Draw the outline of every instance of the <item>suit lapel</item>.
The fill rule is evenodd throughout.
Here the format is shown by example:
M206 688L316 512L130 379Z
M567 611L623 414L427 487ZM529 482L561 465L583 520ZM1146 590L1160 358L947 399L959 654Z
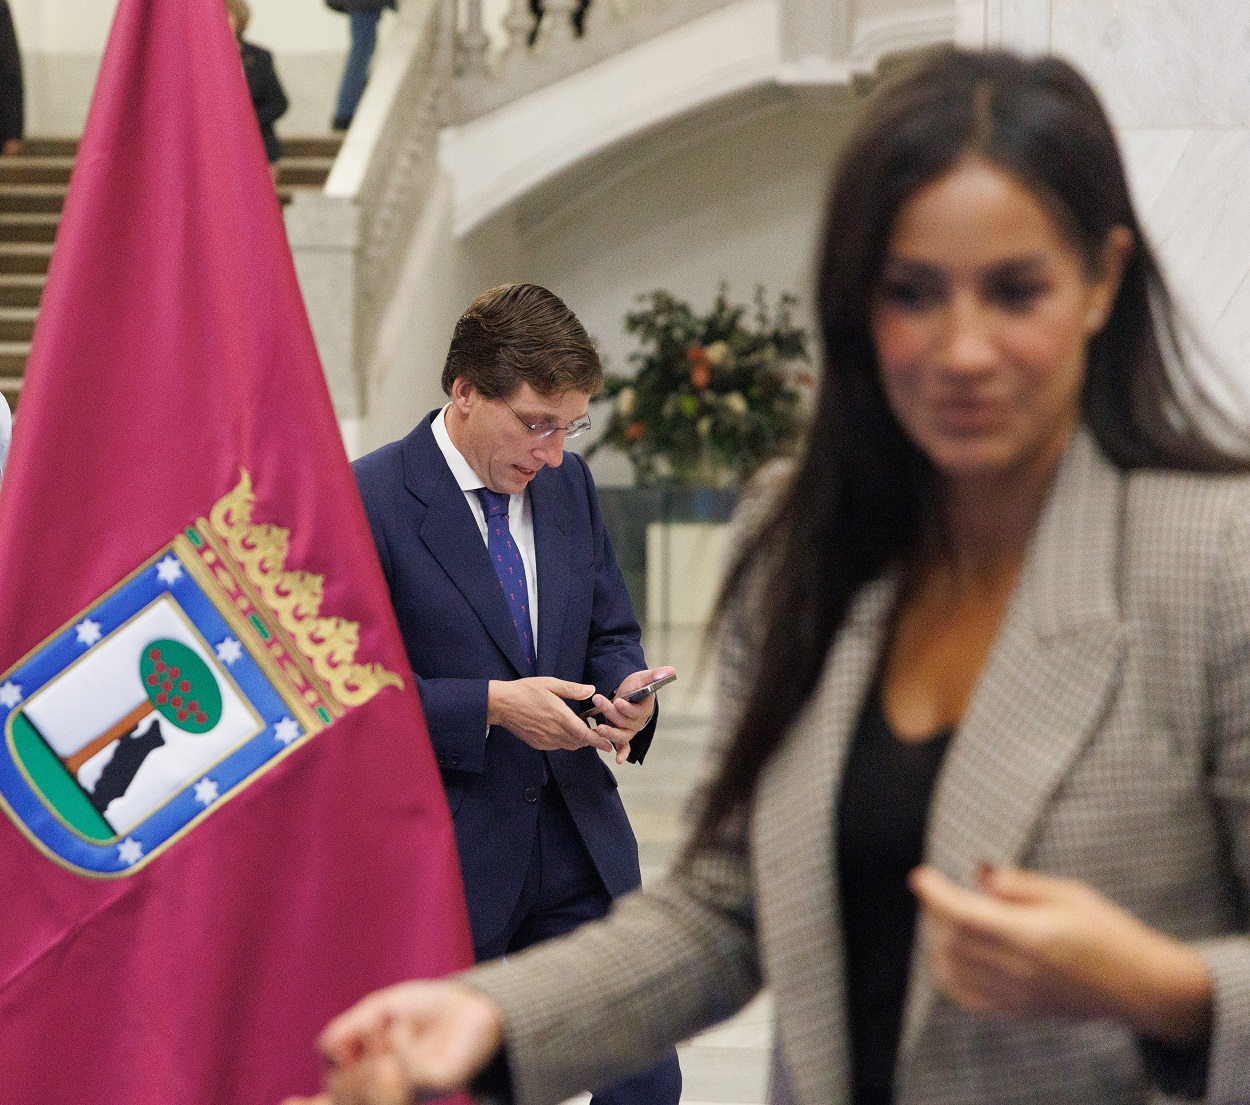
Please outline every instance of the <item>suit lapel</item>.
M507 604L476 521L435 440L427 417L403 441L405 483L409 491L427 507L419 532L421 540L455 585L498 647L520 675L526 674L528 666Z
M926 860L962 885L970 885L977 863L1017 864L1025 857L1047 805L1106 710L1118 681L1122 641L1117 591L1124 488L1122 478L1083 431L1076 435L1064 458L1003 625L942 769L929 813ZM900 1073L909 1061L937 996L918 940L913 958L900 1052Z
M570 579L570 542L567 510L556 494L554 479L544 479L541 471L530 485L530 501L535 537L535 550L538 590L537 672L541 675L555 675L560 642L569 597Z
M847 1039L840 913L836 880L833 800L840 787L847 746L880 654L884 628L896 589L893 579L873 583L857 598L831 652L816 692L762 777L753 812L754 873L758 888L755 898L767 984L775 990L779 1037L791 1079L803 1101L836 1102L850 1098L846 1063ZM821 1057L819 1062L805 1062L798 1057Z

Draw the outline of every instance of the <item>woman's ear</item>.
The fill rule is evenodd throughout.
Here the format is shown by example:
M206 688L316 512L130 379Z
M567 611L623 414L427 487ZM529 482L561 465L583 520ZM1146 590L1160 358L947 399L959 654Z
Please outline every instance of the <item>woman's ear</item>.
M1086 328L1090 337L1099 332L1105 325L1113 308L1122 282L1125 269L1137 244L1132 231L1126 226L1116 225L1109 230L1103 245L1090 290L1090 301L1086 316Z

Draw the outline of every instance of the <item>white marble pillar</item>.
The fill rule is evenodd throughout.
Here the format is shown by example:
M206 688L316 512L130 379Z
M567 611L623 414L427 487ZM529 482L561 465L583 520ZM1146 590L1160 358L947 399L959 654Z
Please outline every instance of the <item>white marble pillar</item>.
M1211 359L1200 366L1211 389L1244 424L1250 424L1250 186L1250 4L1237 0L956 0L956 39L966 45L1006 46L1027 51L1049 50L1073 61L1099 90L1120 136L1138 209L1178 297L1210 349Z

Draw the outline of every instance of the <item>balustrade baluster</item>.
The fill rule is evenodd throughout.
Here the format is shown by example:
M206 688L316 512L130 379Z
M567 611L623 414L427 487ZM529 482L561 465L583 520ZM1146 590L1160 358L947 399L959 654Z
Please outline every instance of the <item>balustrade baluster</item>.
M620 16L618 5L614 0L590 0L583 17L582 30L583 37L597 33L604 27Z
M577 6L577 0L543 0L543 13L538 29L538 37L536 45L546 48L571 42L574 37L572 16Z
M466 26L458 37L461 62L461 71L467 75L484 75L487 71L485 58L490 41L484 29L482 0L467 0L466 11Z
M443 125L454 122L459 112L459 106L456 83L454 79L457 61L457 0L439 0L437 23L437 42L433 64L433 79L437 100L438 120Z
M529 5L528 0L511 0L509 9L502 23L508 34L508 42L505 50L504 65L511 65L519 58L527 54L529 47L529 40L535 26L535 16Z

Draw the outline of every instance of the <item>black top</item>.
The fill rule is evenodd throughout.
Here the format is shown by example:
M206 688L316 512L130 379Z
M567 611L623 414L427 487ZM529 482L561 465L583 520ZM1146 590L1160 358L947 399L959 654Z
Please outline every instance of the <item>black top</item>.
M873 686L850 744L837 811L837 859L846 967L846 990L854 1105L889 1105L892 1098L892 1076L901 1026L917 903L906 882L908 873L922 861L926 818L935 781L952 732L946 729L922 741L902 741L892 731L884 714L879 687Z
M271 163L281 158L282 146L275 133L274 124L288 109L288 101L277 74L272 55L269 51L240 39L239 43L243 67L268 159Z

